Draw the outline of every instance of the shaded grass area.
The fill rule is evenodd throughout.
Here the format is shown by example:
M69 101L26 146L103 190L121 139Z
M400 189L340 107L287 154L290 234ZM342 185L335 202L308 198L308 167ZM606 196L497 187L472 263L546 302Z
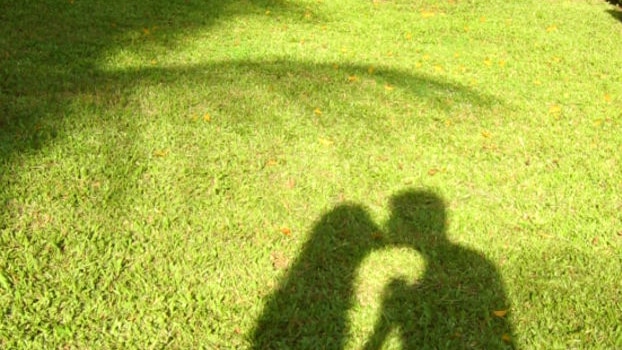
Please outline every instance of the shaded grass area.
M387 281L376 323L364 348L373 349L381 347L393 331L398 332L403 348L439 347L448 348L461 347L469 343L472 347L503 348L512 344L514 338L508 321L502 317L495 317L490 311L491 307L501 315L508 309L503 285L494 265L479 253L453 244L445 239L445 203L433 193L417 190L408 190L394 195L391 199L391 216L388 223L389 232L383 233L361 206L353 205L339 205L320 219L279 289L269 300L253 334L254 348L343 348L348 341L349 331L348 311L358 303L355 283L361 263L374 251L404 247L417 251L425 260L425 272L414 284L405 276Z
M511 3L356 2L152 1L103 3L74 1L1 3L0 61L1 253L0 342L4 347L193 347L224 348L293 345L297 347L407 347L425 340L434 344L479 347L512 344L519 348L612 347L620 345L620 208L620 72L609 63L617 52L609 33L620 28L601 2ZM448 220L414 219L390 206L392 200L414 186L437 206L419 208L422 216L446 211ZM440 250L424 245L427 224L446 235ZM400 230L407 233L408 243L392 244ZM455 272L473 264L466 274ZM500 319L493 311L508 311Z

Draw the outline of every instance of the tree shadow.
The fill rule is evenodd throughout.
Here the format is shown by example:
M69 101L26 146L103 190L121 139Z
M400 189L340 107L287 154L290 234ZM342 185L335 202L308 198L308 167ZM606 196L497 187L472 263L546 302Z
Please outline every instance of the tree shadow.
M613 17L619 21L622 22L622 9L611 9L606 11Z
M301 10L295 4L279 0L222 1L218 0L153 0L127 1L115 0L106 2L82 1L29 0L17 3L4 1L0 5L0 141L0 160L5 160L17 152L36 150L54 139L58 134L56 127L62 120L71 106L71 97L76 95L104 91L102 98L113 98L117 102L123 99L124 91L119 89L119 85L131 86L132 82L116 80L122 76L111 76L100 68L104 55L108 52L127 48L164 51L173 49L184 36L194 31L214 26L233 17L263 13L267 7L280 16L302 17Z
M512 328L507 318L493 316L493 311L505 311L508 307L502 280L495 266L480 253L450 242L445 236L445 203L433 192L411 189L395 194L391 200L391 216L388 223L389 232L379 236L380 230L372 221L364 208L353 204L340 205L321 218L314 228L301 253L277 289L266 301L264 310L251 336L254 349L343 349L350 335L347 313L355 303L354 278L363 259L373 251L389 247L408 247L422 256L426 263L426 272L417 281L393 280L385 287L378 319L365 347L369 349L381 348L390 332L397 330L403 349L434 348L473 348L492 349L513 347Z

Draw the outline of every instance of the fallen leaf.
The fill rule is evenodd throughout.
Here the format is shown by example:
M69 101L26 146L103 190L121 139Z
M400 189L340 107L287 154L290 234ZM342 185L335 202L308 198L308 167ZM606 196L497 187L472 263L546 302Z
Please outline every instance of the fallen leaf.
M482 133L481 133L484 138L490 138L491 136L490 132L486 131L482 131Z
M266 162L266 166L275 166L279 163L276 160L272 159L271 159Z
M333 144L334 143L330 140L322 138L320 138L318 139L321 144L325 146L329 146Z
M318 108L317 107L314 111L314 113L316 116L320 116L322 115L322 111Z
M496 310L492 312L496 317L500 317L501 318L505 316L506 316L507 312L507 310Z
M508 334L503 334L501 338L505 343L510 343L512 341L510 335Z
M266 10L265 13L265 15L270 15L271 13L271 11L270 10Z
M411 40L412 38L412 34L409 32L404 35L404 36L406 40Z
M153 155L157 157L165 157L170 152L167 150L157 150L153 152Z
M208 122L211 121L211 117L209 113L205 113L203 117L203 120Z
M551 107L550 105L549 112L550 114L557 118L561 115L562 109L559 105L552 105Z
M296 184L295 180L290 178L290 179L287 180L286 185L287 188L292 189L294 188Z
M428 174L429 176L433 176L439 172L439 169L435 168L433 168L428 170Z
M285 235L286 236L291 236L291 230L288 228L284 228L286 227L280 229L281 233Z
M348 81L351 82L355 82L359 79L358 78L356 75L352 75L348 77Z
M277 251L273 251L270 255L270 259L272 263L273 268L276 270L282 270L287 268L289 263L289 259L281 252Z
M552 25L546 28L547 33L548 32L552 32L557 30L557 29L556 25Z
M422 11L421 14L423 18L427 18L434 17L436 13L427 11Z
M393 86L389 84L385 84L384 86L385 90L390 91L394 90L394 87Z
M605 94L604 96L604 100L607 102L611 102L611 96L609 94Z

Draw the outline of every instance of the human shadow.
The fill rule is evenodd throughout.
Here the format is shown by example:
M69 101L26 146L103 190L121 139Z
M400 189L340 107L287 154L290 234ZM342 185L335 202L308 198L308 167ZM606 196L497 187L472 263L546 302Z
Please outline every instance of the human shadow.
M380 315L373 332L364 349L379 349L392 331L397 329L403 349L448 349L467 348L496 349L513 347L512 327L505 314L509 308L501 278L494 264L479 252L451 242L446 237L446 223L445 206L442 200L434 194L426 192L407 191L392 197L390 206L392 215L388 224L392 241L412 247L425 259L425 274L414 281L408 281L402 278L392 280L384 289Z
M388 223L389 232L383 235L362 206L351 204L340 205L322 217L314 228L301 253L275 292L267 299L264 309L251 336L253 349L342 349L351 336L347 315L355 303L354 279L363 260L373 251L390 247L409 247L423 256L426 262L426 271L421 278L413 282L397 279L387 285L383 294L380 315L366 344L367 349L380 348L393 330L397 330L404 349L427 348L476 348L491 349L512 347L511 323L504 317L494 317L492 311L507 311L508 305L501 279L494 265L480 253L452 243L445 238L445 203L434 193L422 190L410 189L394 195L391 200L391 217Z

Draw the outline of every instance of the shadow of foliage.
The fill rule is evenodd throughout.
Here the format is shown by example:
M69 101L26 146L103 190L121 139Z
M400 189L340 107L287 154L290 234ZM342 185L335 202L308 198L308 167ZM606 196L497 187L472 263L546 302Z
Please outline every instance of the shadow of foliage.
M608 13L613 17L619 21L622 22L622 9L618 9L616 10L607 10Z
M131 82L115 81L120 76L111 76L97 68L102 56L107 51L140 44L146 47L163 47L171 50L181 38L195 30L212 26L236 16L261 13L268 7L283 16L301 14L296 4L276 0L223 1L213 0L157 0L125 1L115 0L107 2L83 1L26 0L18 3L6 1L0 2L0 140L0 159L5 159L13 152L39 148L58 133L54 130L43 132L46 126L53 129L57 120L66 114L70 97L84 93L117 88L117 84L131 84ZM120 95L125 91L117 91L115 95Z

